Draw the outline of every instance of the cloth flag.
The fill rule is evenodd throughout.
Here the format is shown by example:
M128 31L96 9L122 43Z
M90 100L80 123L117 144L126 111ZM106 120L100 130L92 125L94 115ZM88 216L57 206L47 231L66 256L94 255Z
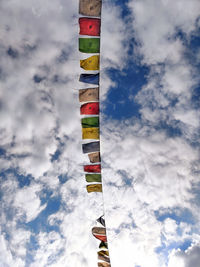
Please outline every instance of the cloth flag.
M98 254L98 259L104 261L108 263L110 263L110 258L105 256L101 255Z
M88 193L95 192L102 192L102 184L91 184L86 186L87 190ZM103 241L105 240L106 243L105 237L101 237L104 239L102 240L103 239L99 239Z
M111 267L111 265L109 263L105 262L99 262L98 265L98 267Z
M91 70L96 71L94 70L99 70L99 55L95 55L93 56L92 56L83 60L80 60L80 67L86 70Z
M86 181L89 182L101 182L101 174L86 174L85 177L86 177Z
M81 82L94 84L99 85L99 73L95 74L81 74L79 80Z
M82 128L82 139L99 139L99 128Z
M96 163L101 161L100 154L100 152L95 152L88 155L88 156L91 163Z
M101 16L101 10L102 4L102 0L79 0L79 14L89 16L97 16L97 17Z
M82 105L80 109L81 116L82 115L98 115L99 113L99 102L90 102L92 103L87 103Z
M108 249L108 246L106 242L101 241L100 246L99 244L99 249Z
M99 36L100 36L100 30L101 20L97 18L91 18L85 17L81 17L80 19L79 17L79 22L80 30L79 34L82 35Z
M109 257L109 254L108 250L102 250L98 252L98 255L100 255Z
M106 232L106 228L98 227L93 227L92 229L92 233L94 236L95 237L100 240L104 242L107 242Z
M100 51L100 38L79 38L79 51L85 53L99 53Z
M100 173L101 171L101 165L99 164L95 164L97 165L86 165L84 166L84 170L85 172Z
M105 215L103 215L97 219L97 222L101 223L105 228L105 221L103 217Z
M98 141L94 141L96 142L92 142L84 144L82 146L83 153L87 153L96 152L100 151L100 142Z
M88 118L84 118L81 120L82 126L82 128L86 128L99 127L99 117L86 117Z
M99 101L99 88L97 87L98 88L94 88L80 89L79 92L79 101L82 102L95 101Z

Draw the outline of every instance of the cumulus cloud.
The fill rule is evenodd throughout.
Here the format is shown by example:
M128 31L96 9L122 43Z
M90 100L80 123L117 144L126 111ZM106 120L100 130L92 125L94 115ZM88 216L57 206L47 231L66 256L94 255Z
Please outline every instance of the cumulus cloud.
M2 175L2 210L0 263L4 266L75 266L96 266L98 243L91 235L91 229L96 218L103 214L102 195L86 194L82 165L87 160L81 153L81 131L78 98L74 90L84 86L77 82L79 73L78 32L78 1L71 2L60 0L54 2L29 0L22 4L17 0L1 2L0 7L3 14L0 18L2 28L0 52L1 56L0 69L0 84L1 88L0 117L1 124L0 137L3 154L1 159ZM192 141L197 142L197 135L199 127L198 113L192 103L194 89L198 81L195 66L189 63L186 56L187 48L184 40L190 41L191 36L196 32L199 2L195 0L189 1L161 1L155 0L151 2L134 0L127 3L130 13L126 21L122 21L120 7L108 2L103 5L102 19L101 90L101 100L105 99L107 93L115 83L106 73L110 67L123 70L128 56L128 42L134 37L137 44L134 48L134 55L131 59L146 65L150 70L145 84L134 99L140 106L141 120L131 119L122 122L102 119L102 150L104 198L112 266L172 267L175 263L188 267L197 261L198 245L193 246L185 251L181 251L176 247L188 240L196 244L199 242L199 201L193 190L198 191L198 164L199 156L198 147L193 146ZM48 200L58 197L59 205L55 212L49 210ZM20 185L19 176L23 176L28 184ZM33 230L37 220L42 222L37 231ZM159 125L164 122L172 130L168 131ZM179 129L179 135L172 132L175 127ZM184 212L192 217L188 220L183 216ZM179 214L179 218L173 218L174 213Z

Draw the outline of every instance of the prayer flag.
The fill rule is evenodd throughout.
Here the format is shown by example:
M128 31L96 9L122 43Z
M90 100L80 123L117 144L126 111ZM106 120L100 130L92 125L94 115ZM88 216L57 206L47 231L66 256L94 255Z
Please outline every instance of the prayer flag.
M94 84L99 85L99 73L97 74L81 74L79 80L81 82Z
M98 141L94 141L96 142L92 142L84 144L82 146L83 153L88 153L93 152L100 151L100 142Z
M94 101L98 101L99 99L99 89L98 87L96 88L91 88L83 89L79 90L79 101L82 102Z
M102 184L91 184L86 186L87 190L88 193L95 192L102 192ZM105 237L102 238L105 239Z
M86 117L88 118L83 118L81 121L83 129L84 128L100 127L99 126L99 117Z
M100 249L108 249L108 246L106 242L101 241L100 245L99 246Z
M98 253L98 259L104 261L108 263L110 263L110 258L106 256L102 255L99 255Z
M99 113L99 103L97 102L93 102L84 104L80 107L80 111L81 115L98 115Z
M98 239L104 242L107 242L106 232L106 228L98 227L93 227L92 230L92 234Z
M92 56L83 60L80 60L80 67L84 69L85 70L99 70L99 55L95 55L93 56Z
M85 139L99 139L99 128L82 128L82 138Z
M79 22L80 30L79 34L82 35L99 36L100 36L100 28L101 20L97 18L91 18L85 17L81 17L80 19L79 17Z
M88 155L88 156L91 163L96 163L101 161L100 154L100 152L95 152Z
M102 0L79 0L79 14L89 16L101 16L101 12Z
M97 222L101 223L105 228L105 221L103 217L105 215L103 215L97 219Z
M85 53L100 53L100 38L79 38L79 51Z
M108 250L102 250L98 252L98 255L100 255L109 257L109 254Z
M84 166L84 170L85 172L100 173L101 171L101 165L99 164L95 165L86 165Z
M101 182L101 174L86 174L85 177L86 177L86 181L89 182Z

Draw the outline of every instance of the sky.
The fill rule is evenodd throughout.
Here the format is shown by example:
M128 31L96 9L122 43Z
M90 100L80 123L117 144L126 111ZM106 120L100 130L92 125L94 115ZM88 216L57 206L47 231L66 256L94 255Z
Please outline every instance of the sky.
M79 26L78 1L60 0L49 1L45 0L0 0L0 183L1 218L0 223L0 267L92 267L97 266L98 241L92 236L91 231L97 217L105 210L105 215L111 263L111 267L199 267L200 257L200 152L200 120L199 116L200 90L199 82L200 58L200 0L116 0L104 1L102 6L100 102L102 175L104 194L87 193L83 169L83 164L87 163L87 157L82 154L81 128L78 97L78 90L86 86L78 81L81 71L79 60L86 56L78 51Z

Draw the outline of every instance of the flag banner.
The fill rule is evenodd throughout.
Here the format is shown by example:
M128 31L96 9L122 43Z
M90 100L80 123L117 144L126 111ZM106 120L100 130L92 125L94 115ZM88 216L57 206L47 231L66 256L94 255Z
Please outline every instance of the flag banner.
M93 84L99 85L99 73L97 74L81 74L79 80L81 82Z
M84 166L84 170L85 172L100 173L101 171L101 165L99 164L97 165L86 165Z
M82 118L81 122L82 126L82 128L88 128L99 127L99 117L89 117L85 118Z
M109 263L105 262L99 262L98 265L98 267L111 267L111 265Z
M110 258L106 256L100 255L98 253L98 259L104 261L108 263L110 263Z
M99 102L90 102L92 103L87 103L82 105L80 108L80 114L83 115L98 115L99 113Z
M101 174L86 174L85 177L87 182L101 182Z
M94 163L101 162L100 152L95 152L88 155L88 156L91 163Z
M100 32L101 20L97 18L93 18L84 17L80 18L79 17L79 22L80 30L79 34L82 35L99 36L100 36Z
M79 0L79 14L89 16L97 16L97 17L101 16L101 12L102 0Z
M108 246L106 242L101 241L100 246L99 244L99 249L108 249Z
M82 139L99 139L99 128L82 128Z
M82 144L82 147L83 153L88 153L100 151L100 142L98 141L94 142L92 142L84 144Z
M85 70L91 70L96 71L94 70L99 70L99 55L95 55L93 56L92 56L88 58L81 60L80 61L80 67L84 69Z
M105 228L105 221L103 217L105 215L103 215L97 219L97 222L101 223Z
M94 226L92 229L92 233L95 234L107 235L106 234L106 229L107 228L103 227Z
M102 250L98 252L98 255L106 256L109 257L109 253L108 250L104 251L106 250Z
M102 192L102 184L91 184L86 186L87 190L88 193L95 192ZM105 236L104 238L103 236L103 240L101 239L99 240L105 241L106 242Z
M99 101L99 88L97 87L98 88L94 88L80 89L79 92L79 101L82 102L95 101Z
M100 53L100 38L79 38L79 51L85 53Z

